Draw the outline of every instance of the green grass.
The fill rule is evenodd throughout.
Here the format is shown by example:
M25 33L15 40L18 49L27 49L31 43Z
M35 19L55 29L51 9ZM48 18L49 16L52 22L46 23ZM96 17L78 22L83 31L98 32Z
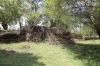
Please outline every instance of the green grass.
M95 45L100 44L100 40L90 40L86 41L79 41L76 43L86 44L90 44Z
M100 45L98 40L97 39L94 43L91 41L81 41L76 43L78 44L74 45L70 45L66 46L60 45L51 45L48 43L37 43L29 42L31 43L25 42L20 43L4 44L0 44L0 66L100 66Z

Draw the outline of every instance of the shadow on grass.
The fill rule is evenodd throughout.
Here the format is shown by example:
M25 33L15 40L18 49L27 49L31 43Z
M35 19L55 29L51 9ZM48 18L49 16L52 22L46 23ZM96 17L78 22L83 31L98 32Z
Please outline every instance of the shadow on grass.
M69 46L64 47L70 50L70 52L74 53L74 59L78 59L81 60L84 65L85 66L100 66L100 45L97 45L93 44L95 45L89 44L75 44L77 45Z
M38 59L41 58L33 55L34 54L24 53L18 53L14 51L12 51L0 50L0 66L46 66L44 63L40 62L38 62Z

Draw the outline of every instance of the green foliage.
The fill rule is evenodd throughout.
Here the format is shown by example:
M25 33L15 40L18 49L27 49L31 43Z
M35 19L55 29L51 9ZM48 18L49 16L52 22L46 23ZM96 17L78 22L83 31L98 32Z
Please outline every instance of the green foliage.
M78 24L91 25L92 27L90 28L94 28L94 29L99 31L99 26L100 22L99 18L100 20L100 1L98 0L92 2L92 0L85 1L81 0L3 0L1 1L0 2L0 21L2 22L6 22L10 24L11 23L12 25L13 21L16 25L17 22L16 22L24 13L25 17L27 17L29 25L33 25L35 23L39 22L43 22L43 25L49 26L48 25L51 27L59 26L63 28L69 28L67 29L71 30L77 27ZM82 2L87 3L85 7L86 7L86 8L85 12L83 9L84 12L82 12L81 5L80 7L81 3ZM88 19L87 20L85 23L84 19ZM80 5L77 3L80 2ZM87 4L90 4L89 7Z
M20 17L22 14L22 8L18 5L18 1L12 0L2 0L0 3L0 8L1 6L0 11L0 21L3 22L10 22L14 21L19 18L20 18Z
M58 26L62 27L63 28L69 28L67 29L71 30L76 26L79 19L76 17L72 15L71 16L71 12L70 14L71 10L66 8L70 6L67 6L67 4L65 0L46 0L43 5L42 8L42 14L48 17L49 19L50 20L46 21L43 22L48 22L49 21L50 23L51 21L51 27L53 24L53 27ZM70 3L74 1L67 1L68 3L71 2Z
M32 1L27 1L29 6L28 8L28 12L27 12L26 16L28 19L28 24L30 25L34 25L34 24L39 22L41 19L41 4L38 4L43 2L43 0L30 0Z
M49 17L52 26L52 21L57 25L54 26L59 25L60 26L61 24L64 24L62 22L65 22L65 15L64 15L64 12L62 8L62 0L47 0L44 2L43 7L42 7L43 9L42 9L43 11L42 11L44 15L46 15L47 17ZM51 21L51 20L53 20ZM64 17L64 18L63 17Z
M71 15L73 15L75 19L78 19L78 21L74 21L78 24L81 23L79 24L83 23L85 25L90 25L92 29L96 30L97 33L100 37L100 28L99 30L100 26L99 27L100 23L100 19L99 21L100 17L100 1L98 0L93 1L95 0L89 0L85 1L87 0L81 1L76 0L72 0L70 1L66 1L66 5L68 5L65 7L70 7L68 9L71 13ZM82 3L83 1L84 3L85 4Z
M85 24L82 28L82 33L80 33L84 36L97 36L97 35L96 31L89 26L85 26Z
M41 14L40 16L40 12L38 11L36 12L34 12L27 14L28 22L29 26L30 25L32 25L37 22L38 19L39 21ZM32 23L32 24L31 24L31 23Z
M44 4L44 11L42 12L45 12L48 16L49 14L50 18L52 18L59 19L63 12L62 13L61 0L46 0Z
M72 33L81 34L83 36L89 36L87 37L93 36L97 36L97 34L95 30L91 28L91 25L86 26L88 25L83 25L79 27L76 26L76 29L74 26L74 30L73 28Z

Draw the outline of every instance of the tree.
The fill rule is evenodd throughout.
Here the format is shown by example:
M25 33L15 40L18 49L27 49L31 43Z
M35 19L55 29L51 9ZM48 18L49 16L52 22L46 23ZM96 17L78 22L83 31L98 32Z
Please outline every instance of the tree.
M98 0L73 0L75 1L72 0L70 1L66 1L67 6L65 7L69 7L67 10L69 9L72 15L74 15L76 17L80 20L82 21L79 23L83 23L85 25L90 25L95 31L96 29L96 31L100 38L100 19L99 21L100 17L100 1Z
M43 14L48 17L52 27L57 25L61 26L62 23L63 27L65 25L69 25L71 26L76 25L80 23L80 24L89 25L95 30L96 30L96 31L100 38L100 19L99 21L100 15L100 1L98 0L45 0L43 7Z
M5 31L6 30L8 29L8 24L14 21L15 21L20 18L22 14L22 10L21 6L18 5L18 1L12 0L4 0L0 1L0 20L2 23L2 25Z
M30 0L26 1L29 3L29 9L28 7L29 11L26 16L28 19L28 24L31 25L37 25L40 21L42 16L41 15L41 7L43 3L44 0Z
M46 0L44 3L44 4L42 8L44 16L49 18L49 20L51 23L51 27L58 26L62 24L62 22L61 18L63 17L64 13L61 5L62 1L63 0Z
M70 10L66 8L69 6L66 7L66 1L64 0L45 0L45 1L42 7L42 11L43 17L43 24L47 24L48 23L44 23L45 22L50 22L51 23L50 27L54 27L57 26L64 28L70 29L74 28L74 27L76 24L77 23L74 21L78 21L76 20L77 18L70 14Z

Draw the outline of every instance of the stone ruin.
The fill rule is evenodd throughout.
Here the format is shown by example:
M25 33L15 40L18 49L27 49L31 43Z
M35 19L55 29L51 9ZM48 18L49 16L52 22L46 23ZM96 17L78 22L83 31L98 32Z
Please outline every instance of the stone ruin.
M80 34L76 33L72 33L73 38L76 39L83 39L83 36Z
M63 29L59 27L53 27L53 28L42 26L27 26L25 27L24 27L21 29L19 34L13 33L9 33L2 35L0 35L0 42L3 43L11 43L12 41L12 43L16 42L27 41L39 42L44 41L48 41L53 44L61 43L62 44L66 44L64 45L69 44L73 44L74 42L72 39L71 32L66 30L67 29Z
M72 39L71 32L65 29L58 27L54 27L50 29L51 33L51 36L53 36L51 40L53 41L53 43L57 42L55 43L59 42L58 43L66 45L67 44L74 44L74 41Z
M71 32L66 30L67 29L63 29L59 27L53 27L53 28L42 26L33 26L32 29L30 40L36 42L44 41L48 41L53 44L61 43L62 44L73 44L74 42L72 39Z
M0 37L0 42L3 43L8 43L6 44L11 43L15 43L23 41L24 41L26 40L21 37L21 36L14 33L7 33L9 34L5 34L1 36Z
M44 26L34 26L32 30L32 34L33 38L32 36L32 41L37 42L42 41L46 39L47 39L47 28Z
M7 31L3 30L0 30L0 43L8 43L6 44L11 43L16 43L20 42L25 41L25 37L21 36L20 37L19 31L9 31L5 30Z
M47 27L41 26L27 26L25 27L20 30L20 34L21 36L25 36L26 37L26 41L31 41L38 42L42 41L46 39L47 35L46 30L47 32Z

